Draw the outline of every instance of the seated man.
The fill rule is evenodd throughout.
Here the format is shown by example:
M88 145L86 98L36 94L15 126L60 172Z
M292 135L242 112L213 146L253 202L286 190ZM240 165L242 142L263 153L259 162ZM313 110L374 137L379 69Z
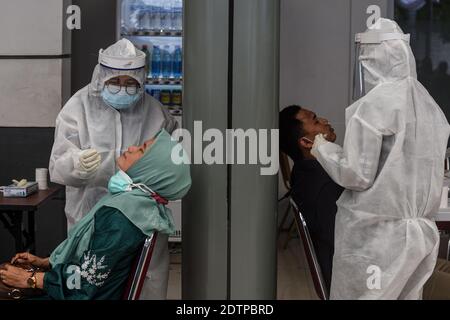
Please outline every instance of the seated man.
M334 251L334 235L335 217L337 209L336 202L344 189L333 181L310 153L315 136L319 133L327 134L327 139L334 142L336 138L334 130L325 119L319 118L311 111L294 105L288 107L281 111L279 117L280 139L280 149L294 161L291 177L292 197L301 211L307 223L327 289L330 290L333 255Z
M176 144L168 133L163 129L152 139L137 147L130 147L117 161L120 170L110 179L108 187L110 193L101 199L94 208L71 229L67 239L56 248L50 258L40 258L27 253L19 253L11 261L12 265L6 265L0 272L0 280L8 286L19 289L32 288L42 289L46 295L42 298L67 300L72 299L121 299L134 260L146 238L155 232L169 234L173 233L174 225L170 210L164 206L168 201L182 198L190 188L191 182L189 168L187 164L175 165L171 158L172 149ZM13 265L16 263L32 265L43 270L34 274Z
M335 217L337 210L336 202L344 189L333 181L310 153L315 136L319 133L326 134L326 139L333 142L337 139L333 129L324 118L319 118L312 111L293 105L282 110L279 117L280 139L280 149L294 161L291 177L292 197L298 206L304 217L308 226L327 289L330 290L334 247L334 233ZM438 259L437 265L433 274L424 287L423 299L450 299L450 262Z

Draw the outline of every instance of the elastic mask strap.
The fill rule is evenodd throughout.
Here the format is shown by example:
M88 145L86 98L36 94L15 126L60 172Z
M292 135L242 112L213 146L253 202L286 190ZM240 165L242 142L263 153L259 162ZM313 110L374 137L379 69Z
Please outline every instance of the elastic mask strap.
M151 196L151 195L155 194L155 192L147 186L144 184L141 183L137 184L131 184L132 187L135 187L139 189L145 193Z
M315 142L310 139L305 137L301 137L304 139L308 141L309 142L315 144L313 143Z
M144 184L140 183L138 184L132 184L133 187L135 187L139 189L150 196L158 203L163 205L167 205L168 204L168 200L161 196L150 188Z

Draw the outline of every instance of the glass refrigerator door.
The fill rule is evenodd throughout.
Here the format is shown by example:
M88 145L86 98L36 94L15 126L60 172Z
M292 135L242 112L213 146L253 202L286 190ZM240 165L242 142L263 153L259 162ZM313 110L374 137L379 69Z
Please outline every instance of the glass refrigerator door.
M133 42L137 48L147 53L147 78L146 91L165 106L174 115L182 115L182 86L183 78L182 69L183 61L182 38L183 0L119 0L120 16L119 38L126 38Z
M183 61L182 38L183 0L118 0L119 15L118 32L118 38L126 38L133 42L137 48L145 52L147 56L146 73L147 71L146 92L151 95L167 108L179 123L181 128L183 78L182 69ZM181 200L168 203L174 217L176 232L168 240L172 242L181 242Z

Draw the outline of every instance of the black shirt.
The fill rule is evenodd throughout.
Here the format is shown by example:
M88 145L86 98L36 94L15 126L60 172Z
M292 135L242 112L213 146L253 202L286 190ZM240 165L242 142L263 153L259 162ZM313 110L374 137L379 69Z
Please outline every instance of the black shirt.
M336 202L340 196L344 189L332 180L316 160L301 160L295 162L291 176L292 196L299 208L306 221L314 246L324 279L329 291L331 282L332 263L334 250L334 237L335 217L337 210Z

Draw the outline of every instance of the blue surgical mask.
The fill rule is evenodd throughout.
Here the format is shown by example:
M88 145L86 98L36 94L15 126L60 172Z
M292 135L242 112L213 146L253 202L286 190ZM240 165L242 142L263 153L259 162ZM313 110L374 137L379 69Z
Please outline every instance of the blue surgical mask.
M154 191L144 184L140 183L135 184L131 178L123 171L119 170L116 174L111 177L108 184L108 190L113 194L132 191L133 188L137 188L149 195L155 194Z
M114 108L118 110L130 108L132 106L141 98L142 94L138 93L130 95L126 92L125 88L122 88L118 93L114 94L110 92L106 87L102 91L101 95L105 103Z
M108 184L108 190L113 194L130 191L132 190L133 182L131 178L123 171L119 170L116 174L111 177Z

